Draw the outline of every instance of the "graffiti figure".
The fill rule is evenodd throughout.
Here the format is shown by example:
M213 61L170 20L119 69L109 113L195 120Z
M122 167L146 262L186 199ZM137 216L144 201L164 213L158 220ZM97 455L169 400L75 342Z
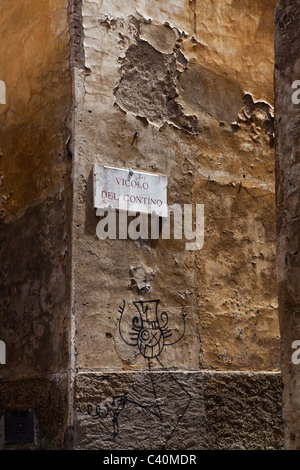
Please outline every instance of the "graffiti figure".
M154 300L150 301L137 301L133 303L138 313L133 316L129 316L129 322L125 310L125 301L123 301L123 305L119 307L119 333L122 340L128 345L137 348L139 353L146 359L150 378L147 391L150 395L140 400L129 391L121 395L113 396L111 401L95 407L88 405L88 414L93 418L102 420L111 416L113 427L113 435L115 439L120 434L120 428L119 419L122 412L130 405L135 407L148 413L162 424L165 423L168 430L168 435L164 447L165 447L173 435L180 422L184 416L191 402L191 395L175 376L165 367L160 358L160 356L165 346L173 345L179 342L185 334L186 327L185 322L186 314L183 309L182 313L183 325L183 331L179 337L173 338L173 332L168 325L169 321L168 315L165 311L158 315L158 308L159 300ZM169 400L163 393L155 382L155 377L152 371L152 363L156 361L165 372L166 372L168 379L173 381L173 389L175 385L178 390L174 399L178 399L177 404L171 411L174 419L170 425L168 419L168 410ZM146 388L144 381L141 387ZM144 393L140 395L143 397Z
M119 405L114 416L114 433L115 437L119 433L118 416L127 403L131 403L146 410L163 422L163 413L157 395L157 391L154 382L152 371L151 361L156 360L160 366L167 372L169 378L173 380L180 388L184 393L187 398L185 407L180 415L177 419L174 427L168 439L169 441L172 436L179 423L188 409L191 399L190 394L171 372L162 363L160 356L165 346L177 344L184 336L186 327L185 321L186 315L183 308L182 314L183 324L183 331L179 337L173 339L173 331L168 327L169 320L168 315L165 311L158 315L158 308L159 300L154 300L150 301L139 301L133 302L138 314L132 318L129 330L125 333L122 326L124 320L125 302L119 308L120 317L119 322L119 332L121 337L125 343L133 347L137 347L140 354L147 360L152 386L154 400L155 404L154 408L132 400L126 395L118 397Z

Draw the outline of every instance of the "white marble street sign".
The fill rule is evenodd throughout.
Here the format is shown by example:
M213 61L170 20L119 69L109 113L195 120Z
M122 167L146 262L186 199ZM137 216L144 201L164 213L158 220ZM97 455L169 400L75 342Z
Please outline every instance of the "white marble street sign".
M167 191L168 177L165 175L140 172L128 169L123 169L115 168L98 164L95 164L93 173L94 189L94 208L109 209L107 208L157 215L164 217L168 217L167 196Z

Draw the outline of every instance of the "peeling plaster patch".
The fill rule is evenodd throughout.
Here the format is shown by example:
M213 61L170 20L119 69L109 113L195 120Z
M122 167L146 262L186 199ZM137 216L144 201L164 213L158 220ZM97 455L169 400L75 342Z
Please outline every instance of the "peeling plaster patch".
M167 123L172 124L176 127L189 133L193 134L197 134L197 118L193 115L185 115L176 100L178 96L176 85L176 79L180 73L177 69L176 65L177 63L175 54L164 54L158 51L151 45L147 42L142 40L137 40L137 44L132 44L128 49L123 63L121 80L115 91L116 102L123 111L132 113L140 117L144 117L151 123L160 127Z
M177 63L177 69L181 72L185 71L188 65L188 60L181 51L177 46L175 52Z
M176 35L173 29L172 29L167 25L158 25L150 23L142 23L140 29L140 38L146 41L154 47L158 52L165 54L172 54L175 47L176 41Z
M196 62L191 61L188 68L178 78L178 84L179 98L184 110L189 113L198 113L204 112L215 117L218 120L230 123L235 121L240 109L243 105L243 95L241 90L239 84L229 79L215 73L203 67Z
M239 119L242 121L248 120L252 120L260 124L264 124L266 131L268 135L273 136L274 134L274 111L272 107L267 103L263 101L259 101L255 102L252 97L248 92L244 97L244 104L243 108L242 113L239 114Z
M117 19L112 19L107 16L109 15L105 15L105 16L99 18L98 21L99 24L104 26L107 30L111 29L115 29L117 24Z
M150 291L152 286L151 285L149 281L152 281L155 276L155 272L151 269L146 267L143 265L144 264L133 267L130 268L131 280L131 287L139 292L146 292Z

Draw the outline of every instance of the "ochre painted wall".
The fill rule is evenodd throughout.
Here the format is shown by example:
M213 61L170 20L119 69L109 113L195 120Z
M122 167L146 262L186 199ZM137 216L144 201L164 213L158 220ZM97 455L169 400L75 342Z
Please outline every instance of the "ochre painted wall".
M69 322L70 315L68 257L70 242L71 198L70 186L71 160L67 146L70 137L71 85L69 43L70 38L67 0L40 1L2 0L0 6L0 79L6 83L6 104L0 105L0 203L1 207L0 240L1 285L0 304L0 337L6 344L6 365L0 365L0 445L5 447L3 431L3 412L12 410L33 409L35 422L35 441L27 446L37 448L62 447L67 424L68 406Z

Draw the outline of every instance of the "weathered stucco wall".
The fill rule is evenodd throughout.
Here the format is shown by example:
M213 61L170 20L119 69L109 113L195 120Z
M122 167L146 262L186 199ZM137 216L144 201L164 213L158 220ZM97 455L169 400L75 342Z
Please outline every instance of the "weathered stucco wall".
M299 352L299 342L295 347L294 342L300 340L300 325L299 316L300 308L299 277L299 129L300 107L296 99L293 103L293 96L299 87L292 88L292 84L300 77L299 51L300 47L299 25L300 15L300 1L281 0L276 10L275 49L276 53L275 70L276 144L277 217L278 288L280 325L282 340L282 370L284 385L284 395L285 445L287 449L300 449L300 428L299 424L300 416L299 391L300 383ZM291 358L295 352L295 359Z
M3 414L6 410L34 409L35 441L28 448L51 448L69 446L79 449L277 449L282 447L281 382L276 290L273 101L273 11L276 1L194 0L145 1L35 0L4 0L0 7L0 77L7 85L6 104L0 104L1 283L0 337L7 345L7 365L0 365L0 446L5 448ZM187 251L184 240L99 240L95 234L99 219L93 206L93 162L168 175L168 205L205 204L205 241L201 251ZM152 331L163 336L163 349L149 360L131 328L139 306L132 302L146 302L151 320L168 321L168 329ZM68 405L74 406L74 415L69 415Z
M281 448L282 440L279 334L276 290L273 101L273 12L276 1L195 1L171 0L167 2L129 1L94 1L84 0L82 4L84 61L75 71L74 209L73 218L73 294L75 437L75 448ZM93 163L169 175L168 204L205 204L205 243L201 251L186 251L184 240L99 240L95 234L99 219L93 206ZM185 335L175 344L166 346L157 357L150 361L141 354L141 348L124 343L120 330L129 328L137 311L133 301L158 301L158 313L167 312L174 342L184 333L183 310L186 315ZM125 304L121 328L120 317Z
M0 448L11 448L4 442L3 413L7 411L33 409L35 422L35 441L27 446L35 448L53 448L62 446L67 423L68 403L69 329L69 283L67 279L70 238L70 158L67 147L70 136L69 123L71 104L71 85L69 61L69 24L67 0L41 1L2 0L0 6L0 79L6 83L6 104L0 104L0 249L1 278L0 311L0 339L6 343L6 365L0 365Z

